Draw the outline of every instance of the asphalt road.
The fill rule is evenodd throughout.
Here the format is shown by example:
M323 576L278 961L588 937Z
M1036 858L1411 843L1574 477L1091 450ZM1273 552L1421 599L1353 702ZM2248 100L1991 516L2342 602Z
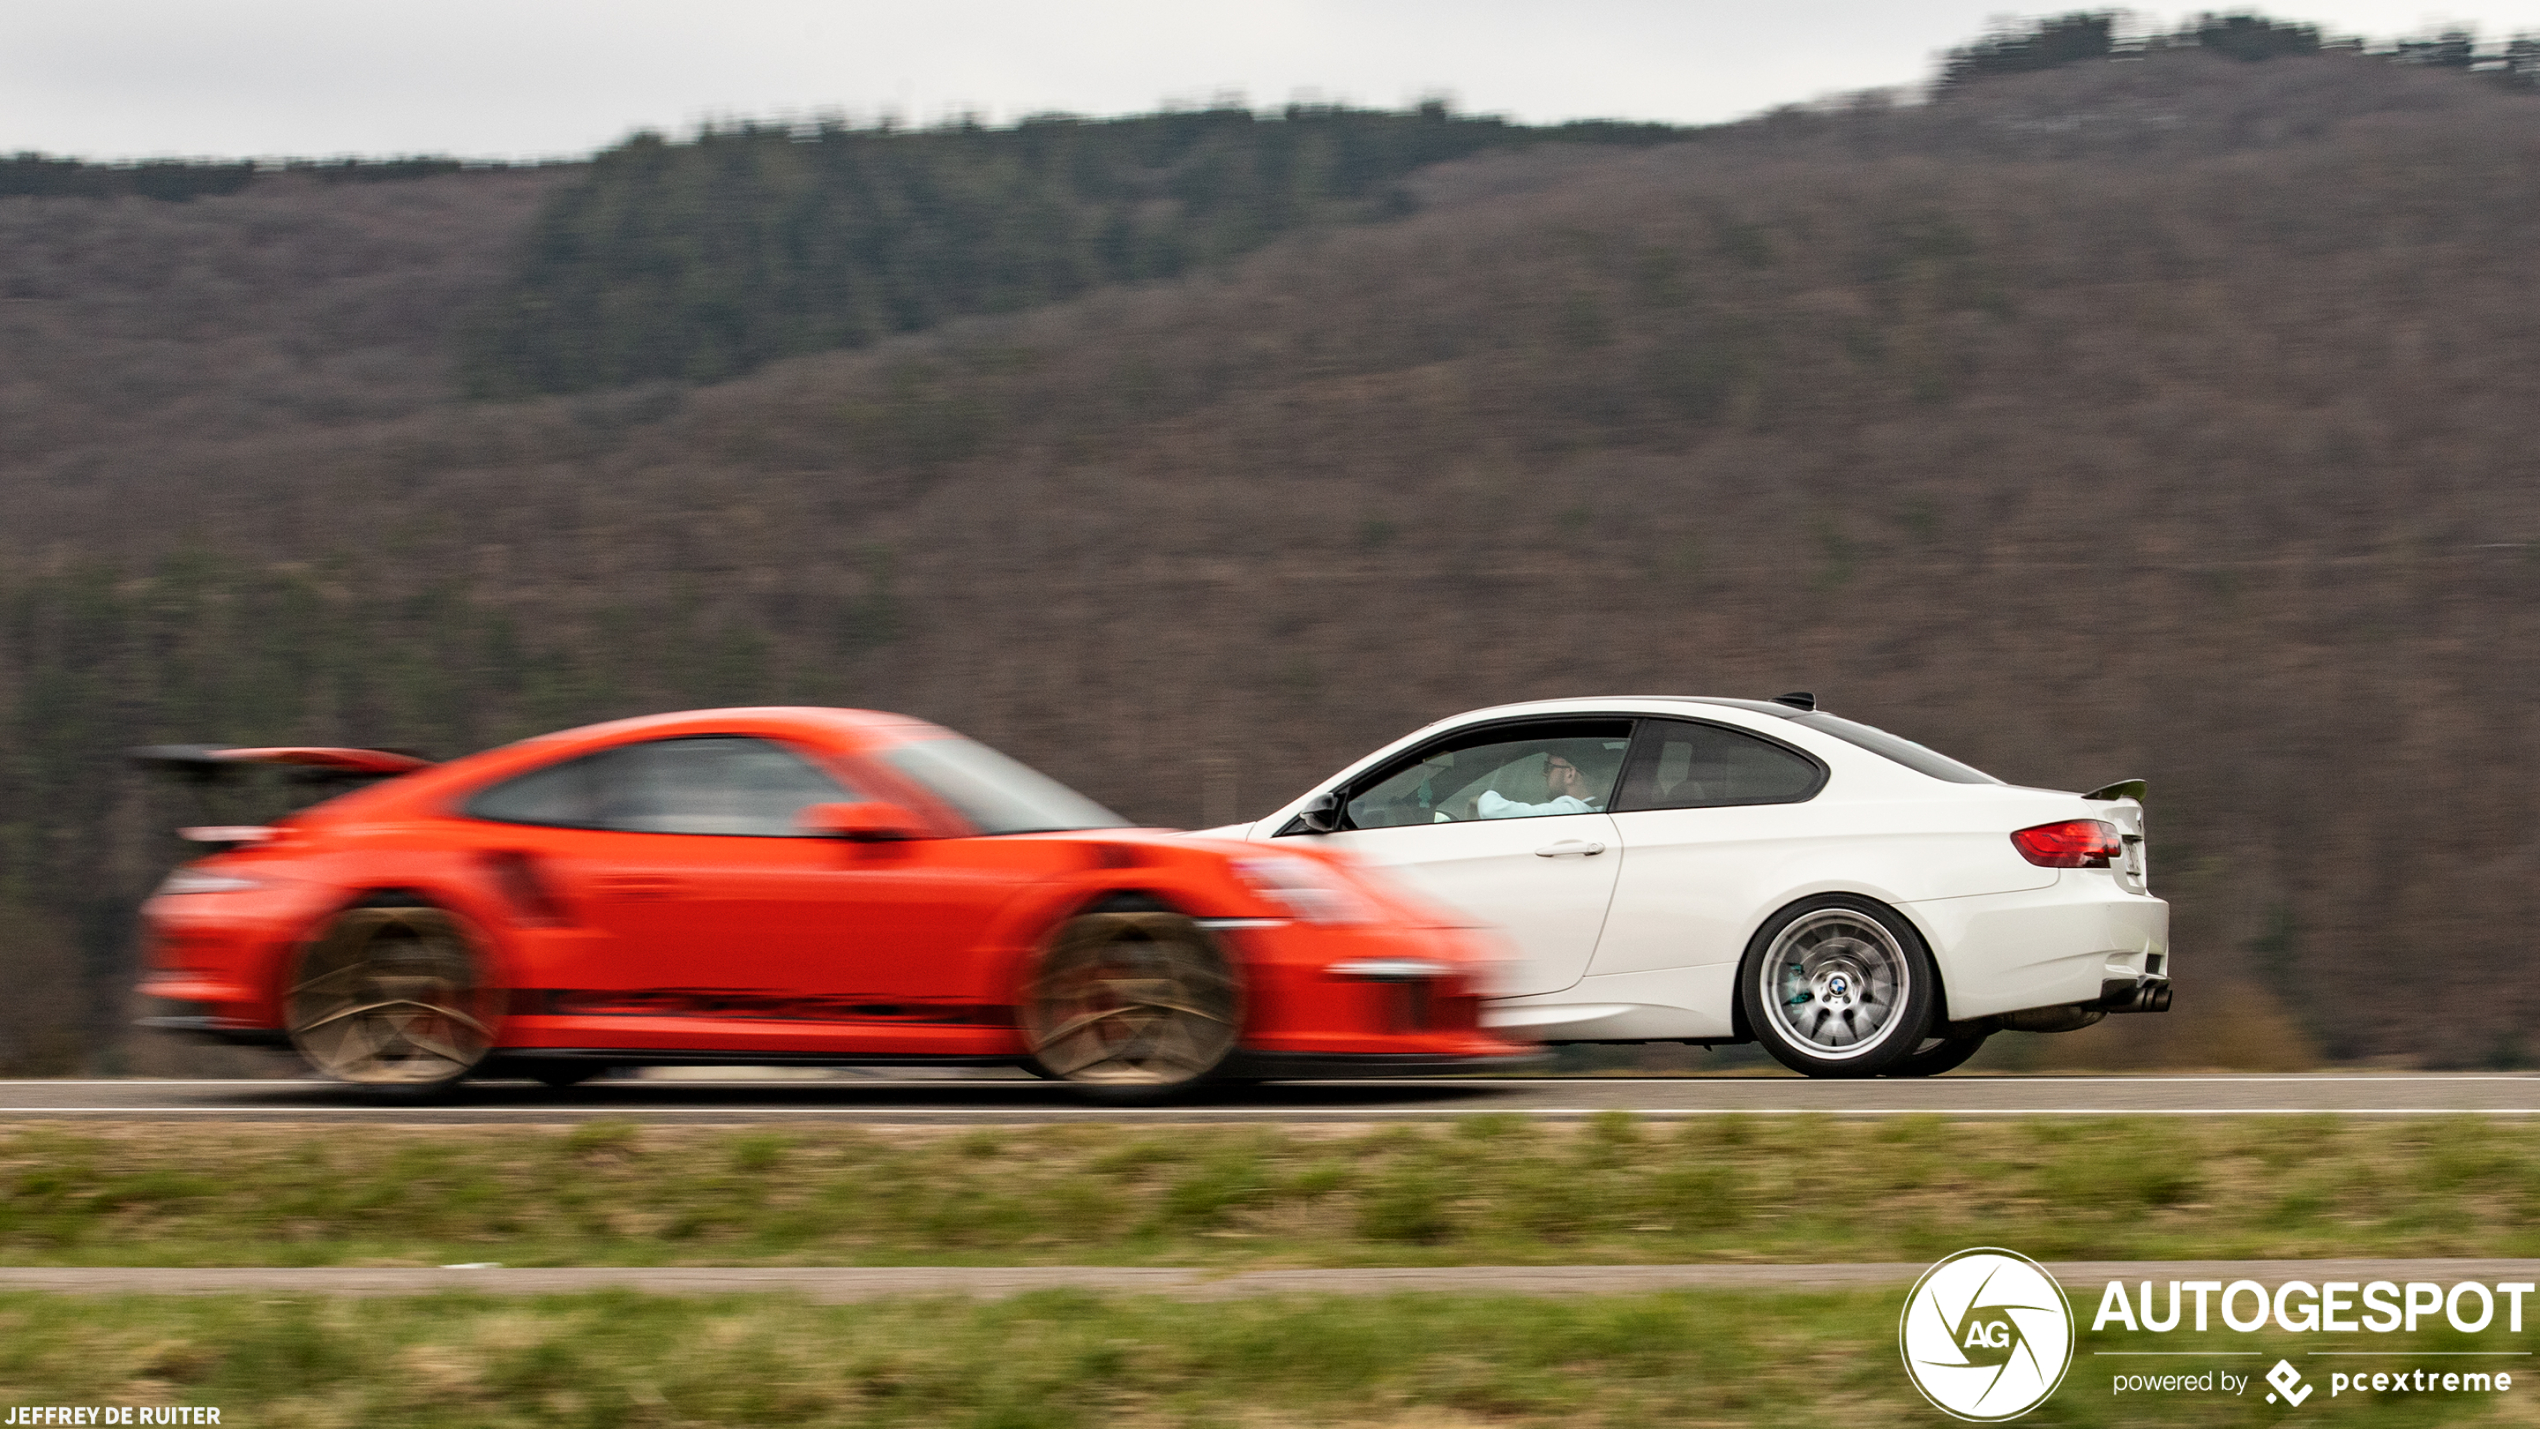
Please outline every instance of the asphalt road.
M342 1087L316 1081L0 1081L0 1121L138 1119L438 1124L545 1123L605 1118L667 1123L840 1122L989 1124L1076 1121L1356 1122L1505 1113L1569 1120L1619 1108L1657 1119L1724 1114L1887 1116L2295 1115L2328 1112L2379 1117L2540 1114L2540 1075L2322 1075L1956 1076L1922 1080L1814 1081L1785 1076L1624 1079L1494 1078L1306 1083L1230 1091L1176 1105L1122 1108L1087 1104L1063 1086L1027 1080L844 1076L815 1080L605 1080L561 1092L526 1083L470 1084L439 1105L378 1105Z

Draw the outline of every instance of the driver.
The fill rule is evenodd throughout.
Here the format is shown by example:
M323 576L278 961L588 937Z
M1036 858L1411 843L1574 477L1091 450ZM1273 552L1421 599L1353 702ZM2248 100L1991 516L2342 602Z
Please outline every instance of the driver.
M1475 812L1484 819L1529 817L1598 812L1599 798L1585 774L1569 756L1556 751L1546 751L1544 772L1549 798L1547 802L1536 804L1520 803L1492 790L1484 790L1476 799Z

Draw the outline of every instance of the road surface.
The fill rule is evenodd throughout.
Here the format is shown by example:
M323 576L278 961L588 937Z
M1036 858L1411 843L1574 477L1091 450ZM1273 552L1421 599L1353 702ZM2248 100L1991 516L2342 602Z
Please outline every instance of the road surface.
M561 1092L526 1083L471 1084L438 1105L378 1105L340 1086L305 1080L0 1081L0 1121L134 1119L441 1124L550 1123L609 1118L661 1123L893 1123L1016 1124L1077 1121L1362 1122L1510 1113L1570 1120L1617 1109L1663 1120L1727 1114L1956 1117L2154 1115L2166 1116L2346 1114L2375 1117L2540 1116L2540 1076L2515 1074L1957 1076L1920 1080L1814 1081L1785 1076L1619 1079L1490 1078L1310 1083L1246 1089L1163 1107L1089 1106L1064 1086L1027 1080L853 1075L815 1080L601 1080Z

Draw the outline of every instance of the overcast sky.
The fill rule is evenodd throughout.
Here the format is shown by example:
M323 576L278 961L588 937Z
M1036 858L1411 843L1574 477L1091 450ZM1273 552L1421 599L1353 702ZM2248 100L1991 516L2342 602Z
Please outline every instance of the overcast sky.
M478 157L579 156L645 126L681 132L710 117L824 113L925 123L967 110L997 122L1048 109L1111 115L1232 95L1265 109L1299 98L1391 107L1442 94L1465 110L1543 121L1587 116L1711 122L1836 92L1921 81L1939 53L2006 13L1988 0L1364 0L936 0L935 4L802 0L12 0L0 32L0 152L35 150L86 157L444 153ZM2336 0L2268 12L2380 39L2459 22L2493 38L2540 27L2540 0L2464 3L2440 10L2380 0Z

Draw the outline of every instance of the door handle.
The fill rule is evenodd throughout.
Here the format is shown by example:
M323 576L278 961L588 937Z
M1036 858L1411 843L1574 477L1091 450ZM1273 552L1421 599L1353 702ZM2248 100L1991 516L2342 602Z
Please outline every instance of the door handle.
M1590 856L1601 854L1606 846L1601 842L1586 840L1570 839L1555 842L1535 850L1535 856L1549 858L1571 855Z

